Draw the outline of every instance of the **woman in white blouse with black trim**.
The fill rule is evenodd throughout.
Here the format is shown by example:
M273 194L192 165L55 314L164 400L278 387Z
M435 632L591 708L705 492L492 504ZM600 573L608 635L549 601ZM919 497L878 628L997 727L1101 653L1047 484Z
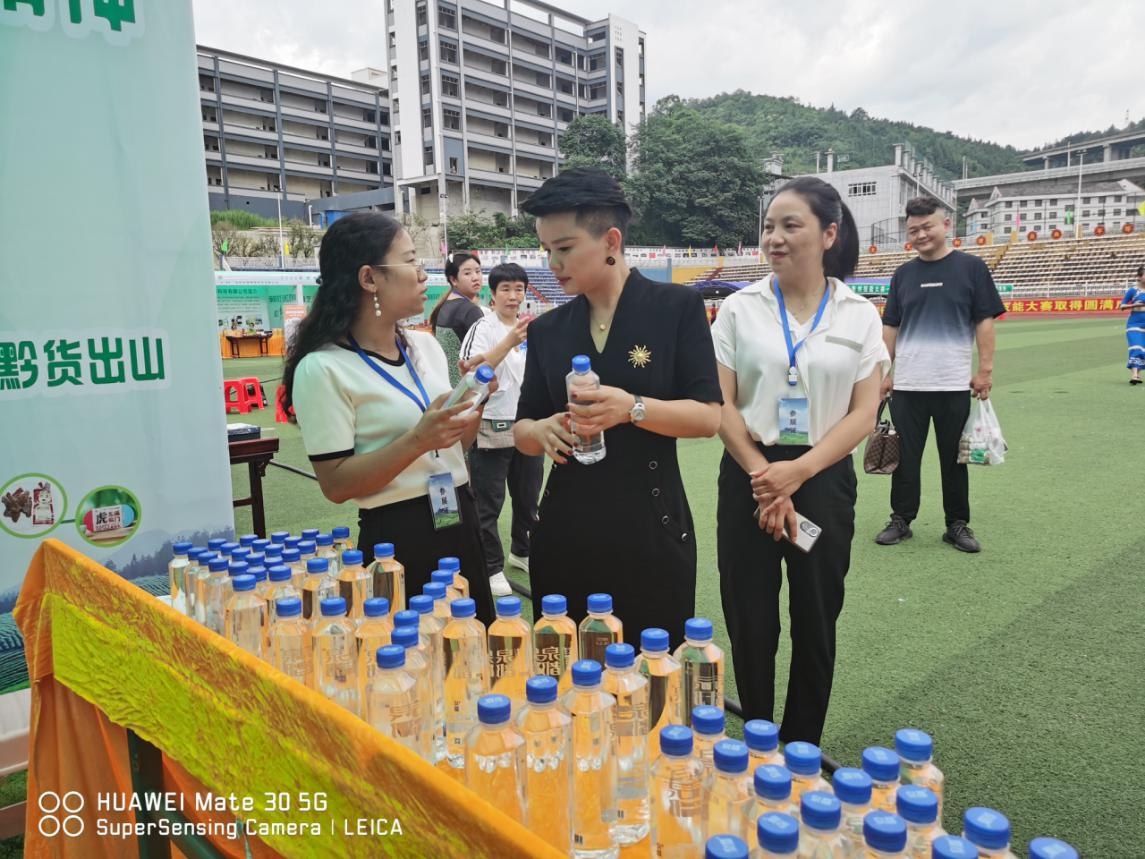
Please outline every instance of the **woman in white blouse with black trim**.
M712 329L724 403L720 434L726 449L720 468L717 541L722 601L732 647L736 681L745 717L774 720L775 656L780 635L779 598L784 563L788 572L792 660L780 740L820 742L831 690L835 652L835 624L841 610L853 536L856 481L851 454L874 425L881 380L890 365L876 308L842 281L853 272L858 256L858 238L853 218L834 188L818 179L804 178L787 183L769 205L760 244L775 274L724 300ZM822 530L811 551L806 554L782 536L796 533L796 510Z

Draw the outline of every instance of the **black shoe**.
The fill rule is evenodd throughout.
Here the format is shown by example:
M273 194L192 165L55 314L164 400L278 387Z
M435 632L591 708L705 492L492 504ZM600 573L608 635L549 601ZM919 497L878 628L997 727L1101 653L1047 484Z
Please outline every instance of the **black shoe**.
M942 538L944 542L951 544L960 551L968 553L979 553L982 547L965 521L954 521L947 529Z
M913 536L912 532L907 521L897 514L892 514L887 526L875 537L875 542L880 545L894 545Z
M1142 384L1143 380L1138 378L1136 379L1131 378L1129 381L1130 385L1135 385Z

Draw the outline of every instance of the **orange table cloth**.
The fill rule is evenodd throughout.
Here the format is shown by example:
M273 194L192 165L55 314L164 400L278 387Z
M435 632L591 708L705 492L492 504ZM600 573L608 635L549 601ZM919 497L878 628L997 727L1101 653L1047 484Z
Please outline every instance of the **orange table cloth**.
M164 753L163 787L188 819L204 824L208 840L222 855L376 857L560 857L560 853L470 791L351 714L210 631L70 547L51 539L44 541L29 568L14 614L25 639L32 693L32 707L25 852L29 857L137 857L136 837L110 834L136 821L135 811L116 806L133 795L126 734L127 728ZM254 806L237 814L249 836L210 831L237 820L228 810L196 810L197 803L211 794ZM322 796L323 810L299 810ZM295 824L295 834L280 832L281 824ZM62 821L68 830L77 836L55 831ZM318 834L297 830L317 824ZM275 810L286 802L291 811Z

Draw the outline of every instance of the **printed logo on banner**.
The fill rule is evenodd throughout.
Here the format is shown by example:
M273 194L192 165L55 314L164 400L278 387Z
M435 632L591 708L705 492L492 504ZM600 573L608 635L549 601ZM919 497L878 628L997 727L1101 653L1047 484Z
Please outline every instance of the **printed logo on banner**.
M128 332L104 330L84 332L0 333L0 403L10 400L40 396L52 397L73 394L112 393L131 390L162 389L171 386L171 370L167 358L170 353L168 334L161 330Z
M93 32L99 32L110 45L123 46L144 35L143 3L138 0L0 0L0 23L11 26L22 27L39 32L47 32L53 29L58 21L64 32L73 38L85 38Z
M85 799L78 791L70 791L62 795L52 791L46 791L41 793L38 799L38 806L42 815L36 826L41 834L50 838L62 834L68 837L76 837L82 834L85 828L85 820L78 814L85 808Z

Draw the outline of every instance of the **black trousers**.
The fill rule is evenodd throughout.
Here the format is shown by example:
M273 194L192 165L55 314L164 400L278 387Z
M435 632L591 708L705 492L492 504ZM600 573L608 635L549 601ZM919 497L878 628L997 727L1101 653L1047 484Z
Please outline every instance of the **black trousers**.
M931 422L933 420L939 458L945 520L948 527L955 521L970 522L968 466L957 463L960 435L970 414L970 391L894 391L890 401L891 416L900 438L900 463L892 474L891 489L891 510L909 523L917 517L920 505L921 481L921 462Z
M538 520L538 506L543 476L543 456L525 456L512 447L507 448L485 449L474 447L470 455L471 477L476 498L485 563L490 575L503 571L505 560L497 523L504 503L507 485L512 507L511 534L511 553L521 558L528 557L530 552L530 538Z
M854 528L856 477L850 456L811 478L792 496L795 509L823 529L811 553L804 553L786 540L777 541L758 527L749 477L727 452L721 462L718 485L717 546L723 610L731 643L736 682L745 719L760 718L775 721L775 661L781 629L779 598L783 579L782 561L787 570L792 651L789 679L779 737L784 743L799 740L820 743L832 687L836 640L836 622L842 608ZM806 452L807 447L785 446L760 447L768 461L792 460Z
M456 556L460 559L462 573L469 582L471 596L476 602L477 617L486 625L492 621L495 615L481 544L476 504L469 483L457 489L461 523L441 530L435 530L427 495L380 507L360 510L358 546L363 553L365 564L373 563L375 543L389 542L395 545L395 557L405 566L406 598L421 593L441 557Z

